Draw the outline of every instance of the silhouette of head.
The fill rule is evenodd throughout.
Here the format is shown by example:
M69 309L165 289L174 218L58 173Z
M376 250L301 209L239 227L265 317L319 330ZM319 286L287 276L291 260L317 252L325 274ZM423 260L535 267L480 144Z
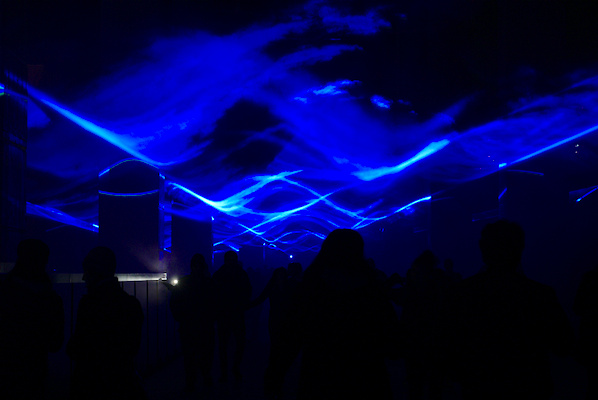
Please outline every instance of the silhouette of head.
M17 247L17 258L14 269L11 273L15 276L18 276L25 279L36 280L48 280L45 270L48 260L50 251L48 246L42 241L38 239L25 239L20 242Z
M438 263L438 259L431 250L425 250L416 258L412 264L412 267L417 270L424 272L430 272L436 267Z
M191 274L207 275L209 274L208 270L208 266L203 255L198 253L194 254L191 260L190 264Z
M519 266L525 243L525 235L523 229L516 223L504 219L493 223L486 225L482 232L479 245L484 263L491 269L497 269L509 271L515 271Z
M332 268L339 267L344 268L363 264L364 240L357 231L349 229L338 229L331 232L324 241L318 256L319 260L327 266Z
M100 246L92 249L85 257L83 263L83 271L84 269L83 279L88 286L93 286L102 281L114 277L116 269L116 258L114 253L110 248Z
M236 252L231 250L228 251L224 253L224 264L230 266L238 265L238 256Z

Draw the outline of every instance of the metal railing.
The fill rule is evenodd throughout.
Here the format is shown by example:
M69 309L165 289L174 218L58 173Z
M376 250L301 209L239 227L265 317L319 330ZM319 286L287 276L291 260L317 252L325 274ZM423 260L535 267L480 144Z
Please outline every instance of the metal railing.
M117 274L121 286L127 293L136 297L141 304L144 316L141 345L136 362L137 371L141 377L147 377L180 354L180 342L176 329L177 325L169 309L168 302L169 298L168 289L163 283L166 279L166 273L158 274ZM69 385L72 368L72 364L65 351L66 344L70 338L75 327L77 309L80 299L86 292L86 288L82 278L82 274L65 274L56 273L50 274L54 290L60 295L63 300L65 315L65 340L61 350L49 355L49 363L48 392L52 398L68 398ZM3 268L4 272L11 268Z

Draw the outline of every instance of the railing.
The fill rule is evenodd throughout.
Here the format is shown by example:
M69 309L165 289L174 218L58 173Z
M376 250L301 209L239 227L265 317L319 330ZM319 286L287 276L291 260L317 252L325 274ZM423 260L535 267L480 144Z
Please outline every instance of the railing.
M147 376L180 354L180 345L175 323L168 306L168 289L163 283L166 278L165 274L117 274L122 288L129 294L134 296L140 301L144 314L144 321L141 346L137 358L137 371L142 378ZM49 360L50 372L47 386L51 398L68 398L68 391L72 364L65 352L65 348L72 333L76 322L76 314L79 301L86 292L86 288L82 280L82 274L51 274L54 288L63 299L65 314L65 339L63 347L59 352L50 354Z

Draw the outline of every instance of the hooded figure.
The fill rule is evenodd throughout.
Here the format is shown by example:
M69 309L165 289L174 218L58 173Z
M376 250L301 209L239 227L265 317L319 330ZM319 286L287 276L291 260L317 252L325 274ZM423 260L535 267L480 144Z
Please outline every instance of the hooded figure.
M303 349L298 398L303 399L342 399L351 398L388 399L392 397L389 378L384 359L396 356L399 338L399 321L392 306L377 283L375 275L363 256L364 243L362 237L354 230L338 229L328 235L314 261L306 271L295 304L293 314L295 331Z

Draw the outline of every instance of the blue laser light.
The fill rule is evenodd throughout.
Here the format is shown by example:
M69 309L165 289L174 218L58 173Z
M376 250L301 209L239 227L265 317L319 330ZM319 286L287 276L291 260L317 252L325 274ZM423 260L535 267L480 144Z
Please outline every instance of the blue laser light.
M575 200L577 201L575 202L579 202L583 199L591 194L597 190L598 190L598 186L597 186L579 198Z
M444 139L437 142L432 142L414 156L407 160L393 167L383 167L375 169L365 169L361 171L354 172L353 175L357 176L360 180L369 181L388 175L398 173L417 162L439 151L445 147L451 142L447 139Z
M593 126L579 133L564 139L552 144L532 153L518 159L514 163L520 162L536 156L550 150L577 139L595 131L598 130L598 125Z

